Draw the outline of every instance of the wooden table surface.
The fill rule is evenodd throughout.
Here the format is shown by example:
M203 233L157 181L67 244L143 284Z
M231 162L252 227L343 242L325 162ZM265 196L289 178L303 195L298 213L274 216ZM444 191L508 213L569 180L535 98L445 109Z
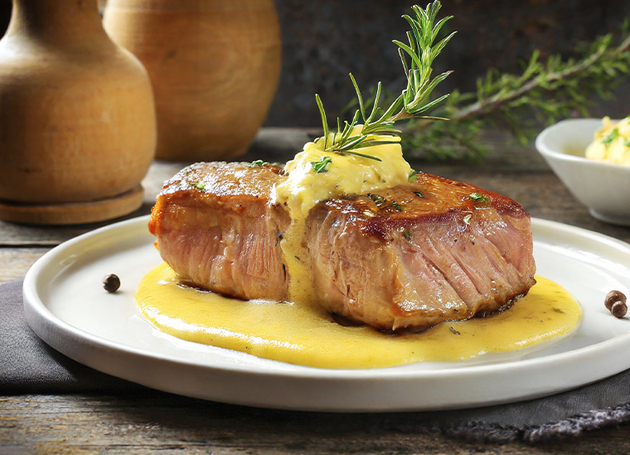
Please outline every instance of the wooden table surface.
M202 453L225 454L261 453L417 453L440 454L445 453L530 454L553 453L584 454L630 454L630 424L589 432L576 439L538 445L515 442L503 444L459 441L439 434L409 431L414 414L338 415L288 412L249 408L190 399L147 389L139 394L117 396L93 394L0 396L0 454L37 453L164 453L181 454ZM532 216L578 226L630 242L630 229L598 222L576 201L531 147L519 147L505 143L503 138L489 135L493 151L483 163L428 164L412 163L416 169L471 183L502 193L519 201ZM44 227L11 224L0 221L0 283L23 276L34 261L59 243L107 223L84 226ZM309 133L301 130L263 129L245 160L263 159L271 161L284 161L306 141ZM146 193L145 202L140 210L129 217L147 214L162 182L182 167L181 163L155 162L143 183Z

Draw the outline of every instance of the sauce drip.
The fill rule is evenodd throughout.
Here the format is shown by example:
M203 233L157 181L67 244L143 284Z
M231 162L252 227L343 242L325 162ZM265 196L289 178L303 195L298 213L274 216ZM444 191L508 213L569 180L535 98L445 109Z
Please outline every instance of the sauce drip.
M514 351L569 334L578 325L582 313L578 303L569 292L551 280L538 276L537 283L524 298L517 301L510 310L487 317L455 322L446 322L420 333L393 334L381 332L367 326L345 326L336 322L333 317L316 304L236 300L181 285L177 276L166 264L161 264L146 275L137 290L136 299L142 315L161 331L181 339L249 353L259 357L307 366L325 368L366 368L387 367L425 361L460 361L474 358L483 354Z
M377 159L372 159L348 154L344 155L325 151L324 137L305 144L304 149L285 165L287 179L275 188L274 203L285 205L291 218L291 225L283 235L281 246L283 253L283 260L290 278L288 294L290 301L314 303L315 299L311 271L307 260L308 252L303 240L308 212L319 202L343 195L365 194L375 190L406 184L412 169L403 156L399 137L375 135L370 137L368 141L383 141L387 143L360 148L360 152ZM313 165L327 158L331 160L325 171L317 172ZM329 134L327 145L334 143L334 134ZM354 128L357 135L361 128L361 124Z

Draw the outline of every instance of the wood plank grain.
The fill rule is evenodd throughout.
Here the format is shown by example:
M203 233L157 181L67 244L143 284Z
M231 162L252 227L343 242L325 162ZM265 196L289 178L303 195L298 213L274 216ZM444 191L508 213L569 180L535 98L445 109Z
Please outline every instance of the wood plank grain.
M24 276L33 263L49 250L49 248L0 248L0 264L3 264L0 268L0 283L7 282Z
M43 226L12 223L0 221L0 245L7 246L55 246L69 239L84 233L113 223L122 220L148 214L164 181L169 178L186 163L154 163L142 183L144 188L144 197L142 206L134 212L126 216L112 220L101 222L67 226Z
M229 454L257 453L272 454L300 453L304 454L353 453L442 454L446 453L471 454L590 454L595 453L630 454L630 424L588 433L581 438L536 445L519 442L491 443L464 441L418 425L427 416L420 413L386 414L325 414L278 411L233 406L151 392L137 396L52 396L38 395L0 398L0 453L126 453L147 454L151 453L188 454L200 453Z

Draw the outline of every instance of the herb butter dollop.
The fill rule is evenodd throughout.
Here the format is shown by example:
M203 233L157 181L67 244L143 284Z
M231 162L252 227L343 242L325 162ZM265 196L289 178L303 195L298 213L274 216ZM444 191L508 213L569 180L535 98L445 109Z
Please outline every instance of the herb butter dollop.
M400 137L378 135L367 138L371 142L386 142L361 148L360 152L373 158L326 151L323 137L306 144L301 152L286 164L285 168L288 178L276 187L275 202L287 205L292 218L305 217L312 207L319 202L343 195L356 195L407 183L412 168L403 157L400 141ZM334 135L329 134L326 144L329 148L334 142Z
M594 142L587 147L586 154L586 158L593 160L604 161L617 164L625 164L630 165L630 116L614 123L609 117L604 117L602 123L602 127L595 132L594 138Z

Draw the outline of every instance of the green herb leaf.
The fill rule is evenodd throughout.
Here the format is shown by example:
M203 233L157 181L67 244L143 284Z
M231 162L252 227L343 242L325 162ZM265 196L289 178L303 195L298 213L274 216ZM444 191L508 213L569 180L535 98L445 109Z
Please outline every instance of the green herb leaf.
M413 193L417 196L421 198L424 198L425 196L424 194L418 191L414 191Z
M417 181L417 171L413 169L409 172L408 179L408 180L411 184L412 183Z
M311 162L311 164L315 173L323 173L328 172L328 168L329 166L332 162L332 158L329 156L324 156L319 160L321 161L317 161Z
M336 152L343 155L344 154L356 156L380 162L382 162L383 161L379 158L374 156L361 153L353 151L344 151L340 152Z
M202 182L198 182L194 184L195 187L202 190L205 188L205 184Z
M471 199L476 202L489 202L489 197L486 195L481 194L476 192L469 194L470 199Z
M614 128L609 134L606 138L603 139L602 143L607 147L611 145L613 141L615 141L619 135L619 133L618 128Z
M408 229L404 229L403 232L403 234L407 241L411 241L411 235Z
M427 116L428 112L446 100L449 95L444 95L432 100L430 98L433 90L450 74L450 70L432 78L432 63L455 33L455 32L436 42L437 36L441 28L452 16L446 17L436 22L438 12L441 8L440 0L435 0L424 9L416 5L412 7L413 16L407 15L402 16L409 24L412 30L406 33L408 44L397 40L393 41L398 47L405 76L407 80L407 86L386 110L379 106L382 90L382 83L378 82L370 114L366 117L366 107L360 88L351 72L349 76L356 93L359 107L356 111L351 122L344 122L344 128L341 127L341 121L337 118L337 131L332 135L333 139L329 144L329 128L326 114L320 97L316 93L315 97L322 121L324 133L324 151L334 153L351 154L380 161L378 158L364 154L352 153L352 150L376 144L394 142L374 139L374 135L398 135L402 132L393 128L394 123L399 120L414 118L431 119L439 118ZM359 119L364 120L359 135L350 136L358 124Z
M253 167L263 167L261 166L266 165L271 164L262 160L256 160L251 163L252 168Z
M404 206L394 201L392 201L389 205L394 208L397 212L401 212L404 210Z
M367 195L379 208L386 204L386 200L384 197L377 194L372 193L368 193Z

